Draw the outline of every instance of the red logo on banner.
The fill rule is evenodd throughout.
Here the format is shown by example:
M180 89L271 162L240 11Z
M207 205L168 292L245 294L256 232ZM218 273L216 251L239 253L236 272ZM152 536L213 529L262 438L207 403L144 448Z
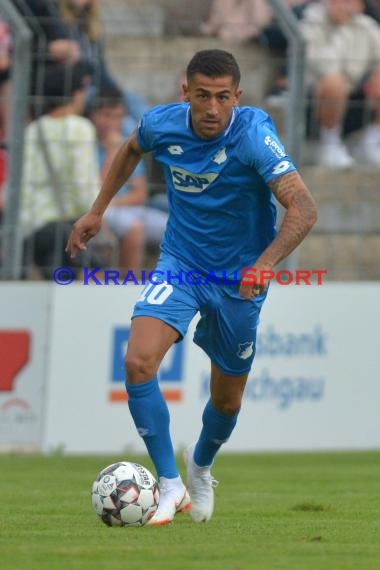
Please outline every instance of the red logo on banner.
M2 330L0 333L0 392L8 392L13 390L15 380L17 375L29 360L30 352L30 332L22 330Z

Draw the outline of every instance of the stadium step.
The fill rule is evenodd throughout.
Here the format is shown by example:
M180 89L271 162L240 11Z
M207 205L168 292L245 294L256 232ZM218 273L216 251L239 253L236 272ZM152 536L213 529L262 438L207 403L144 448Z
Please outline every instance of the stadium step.
M380 279L380 267L378 261L378 252L380 248L380 194L378 190L379 170L361 167L341 172L327 170L320 167L309 166L302 169L303 176L317 203L319 214L318 222L312 232L298 250L297 265L303 269L328 269L328 280L367 280Z

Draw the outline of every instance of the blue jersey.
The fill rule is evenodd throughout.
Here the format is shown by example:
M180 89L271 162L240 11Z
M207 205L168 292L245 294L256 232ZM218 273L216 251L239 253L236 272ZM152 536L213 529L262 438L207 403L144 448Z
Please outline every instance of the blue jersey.
M237 273L244 267L251 266L275 237L276 207L268 183L282 175L296 170L278 138L273 122L264 111L251 107L234 107L228 126L220 135L212 139L201 139L191 128L190 104L176 103L155 107L144 115L138 129L137 140L143 151L152 152L155 159L162 165L168 190L169 217L162 245L162 251L174 256L188 268L207 273L212 272L223 278L230 277L235 280Z

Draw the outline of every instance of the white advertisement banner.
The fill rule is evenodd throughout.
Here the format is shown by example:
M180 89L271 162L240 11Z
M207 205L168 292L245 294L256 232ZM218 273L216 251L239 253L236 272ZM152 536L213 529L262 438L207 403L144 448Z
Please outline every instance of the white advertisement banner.
M272 286L262 311L257 344L257 355L247 386L238 424L225 449L232 451L345 449L380 448L380 425L378 407L380 399L380 385L377 372L378 316L380 285L376 283L344 284L330 284L319 286ZM141 290L138 286L102 286L73 284L65 287L54 286L54 298L49 343L48 380L49 384L44 449L48 451L59 449L75 453L121 453L125 456L130 451L143 451L144 447L131 422L125 395L123 360L128 339L132 308ZM177 449L187 445L196 438L201 427L201 414L208 397L209 360L192 341L194 323L184 341L175 345L167 355L160 370L160 383L170 406L173 441Z
M42 434L44 417L45 371L47 360L47 345L51 291L51 285L35 284L11 283L0 285L0 450L22 449L27 450L40 450L42 445Z

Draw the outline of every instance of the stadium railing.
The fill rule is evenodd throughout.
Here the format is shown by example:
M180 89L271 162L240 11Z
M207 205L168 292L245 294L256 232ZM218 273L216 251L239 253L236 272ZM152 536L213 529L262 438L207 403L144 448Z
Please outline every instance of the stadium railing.
M14 40L12 54L12 96L9 111L9 138L7 142L8 156L7 165L7 174L3 222L0 228L0 254L2 258L0 265L0 276L4 279L16 279L20 276L21 264L21 238L18 226L21 180L22 174L23 138L28 102L28 95L31 55L31 33L23 19L13 5L12 0L3 0L0 4L0 15L9 22L13 31Z
M288 63L290 83L290 96L282 113L284 128L281 133L290 154L301 163L306 180L321 205L319 222L313 233L303 245L301 253L289 260L290 268L304 264L305 252L310 254L308 261L314 264L321 256L313 257L317 247L313 243L339 240L343 236L360 236L359 240L372 239L374 244L380 244L380 229L373 215L377 210L373 189L374 180L366 172L365 183L371 191L363 189L363 176L354 170L349 177L342 173L335 173L331 176L303 164L301 152L305 138L305 115L303 101L304 46L298 30L298 22L279 0L269 0L289 41ZM207 47L228 47L214 38L166 35L161 14L156 22L145 27L136 25L134 37L123 33L125 28L122 23L128 1L109 0L107 28L110 32L105 35L106 54L111 68L123 86L146 97L150 103L164 102L170 94L175 94L178 77L183 65L195 50ZM0 243L3 253L3 263L0 267L0 279L17 279L21 272L18 215L19 192L22 167L23 134L27 104L27 87L30 65L29 32L23 21L16 17L12 0L4 0L0 5L0 14L10 20L14 31L13 70L13 95L11 111L11 130L8 143L9 161L7 200ZM265 51L256 45L241 46L236 44L229 46L241 64L244 78L245 103L262 105L264 86L270 77L270 59ZM359 278L379 278L377 273L367 271L363 264L368 256L367 248L361 248L357 258L351 260L357 267L356 274L353 268L348 274L354 277L362 269ZM330 250L330 266L339 267L339 255L343 256L343 247L334 249L324 245L319 247ZM348 206L348 200L353 213L360 205L360 217L350 225L343 215ZM160 192L163 188L161 179L151 180L152 192ZM118 5L119 17L114 19L111 8ZM333 279L339 279L341 274L337 271L330 274ZM355 205L354 195L360 201ZM158 29L162 29L162 35L158 35Z

